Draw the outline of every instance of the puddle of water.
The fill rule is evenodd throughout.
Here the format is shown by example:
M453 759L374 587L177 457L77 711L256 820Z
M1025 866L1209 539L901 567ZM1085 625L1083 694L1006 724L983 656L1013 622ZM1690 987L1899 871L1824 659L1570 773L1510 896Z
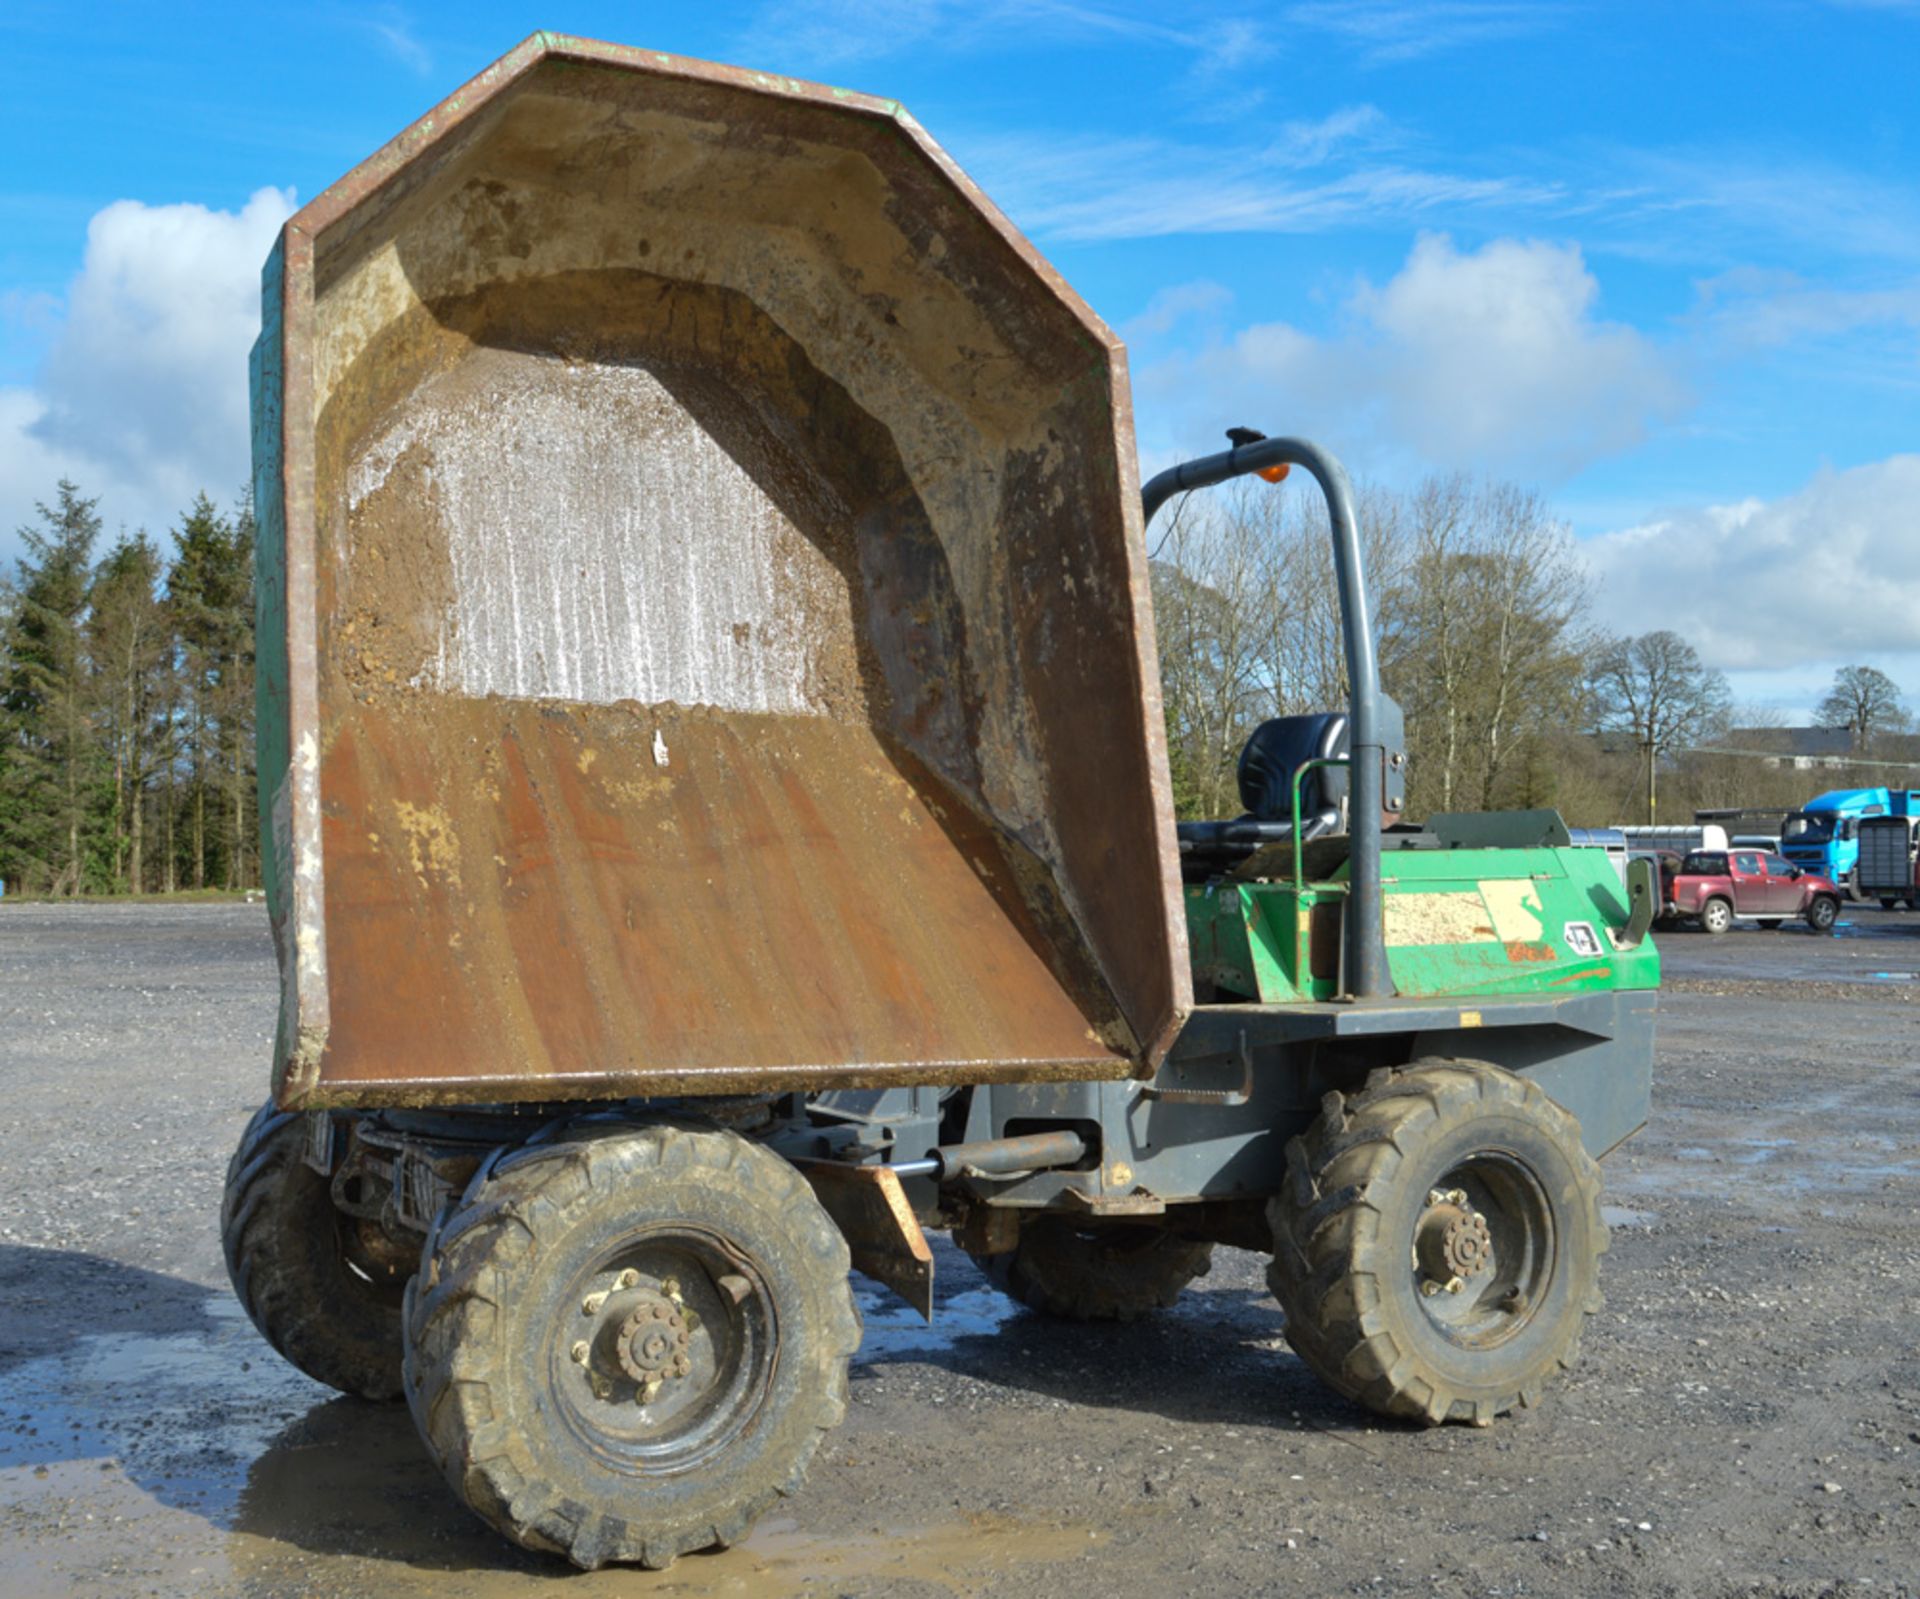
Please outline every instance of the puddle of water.
M191 1332L162 1336L124 1332L80 1336L58 1354L30 1359L0 1373L0 1531L0 1591L15 1599L102 1585L106 1591L153 1587L197 1592L230 1573L221 1530L236 1513L249 1467L291 1417L302 1414L324 1391L268 1354L233 1301L209 1297L203 1326Z
M942 1593L971 1594L984 1573L1080 1558L1106 1541L1083 1527L1054 1527L985 1516L947 1525L884 1524L834 1534L806 1531L792 1519L767 1518L733 1549L686 1556L664 1573L615 1566L588 1574L512 1546L458 1505L425 1459L405 1415L339 1400L319 1407L251 1469L229 1555L245 1591L278 1596L313 1576L315 1554L325 1556L326 1587L379 1593L383 1599L437 1599L455 1573L464 1599L510 1599L564 1584L569 1599L671 1595L678 1599L772 1599L832 1593L860 1578L896 1586L912 1581Z
M948 1350L963 1337L992 1337L1023 1312L1019 1306L993 1288L982 1287L937 1297L934 1322L930 1325L895 1295L858 1276L852 1278L865 1326L862 1346L853 1358L855 1367L880 1363L906 1355L939 1353ZM950 1262L939 1260L935 1269L947 1268Z
M1881 1189L1892 1183L1920 1184L1920 1161L1909 1142L1876 1137L1857 1145L1829 1139L1748 1138L1729 1141L1717 1151L1701 1146L1680 1146L1671 1151L1675 1164L1643 1164L1609 1185L1615 1196L1639 1201L1716 1199L1748 1205L1763 1213L1777 1207L1783 1195L1841 1197ZM1721 1169L1708 1174L1697 1163L1717 1163Z
M619 1568L588 1575L512 1546L460 1506L425 1456L404 1407L372 1406L330 1394L273 1356L230 1299L209 1296L200 1325L168 1336L124 1332L78 1336L62 1350L0 1371L0 1594L7 1599L52 1599L82 1590L280 1595L315 1588L428 1599L455 1581L463 1594L498 1599L564 1581L570 1599L616 1594L786 1599L859 1582L956 1594L976 1592L987 1574L1081 1558L1105 1542L1105 1533L986 1517L943 1525L867 1525L832 1534L807 1531L791 1520L765 1521L736 1549L685 1558L665 1574ZM867 1328L861 1363L942 1351L959 1338L993 1334L1019 1310L984 1287L949 1294L931 1328L890 1295L860 1283Z

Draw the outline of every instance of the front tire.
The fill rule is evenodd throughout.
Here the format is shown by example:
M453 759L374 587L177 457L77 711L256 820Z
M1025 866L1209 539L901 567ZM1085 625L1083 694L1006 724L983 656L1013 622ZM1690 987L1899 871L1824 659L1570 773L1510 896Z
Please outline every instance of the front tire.
M408 1251L404 1268L389 1238L374 1235L378 1225L347 1216L333 1205L329 1179L305 1163L305 1118L267 1104L249 1122L227 1172L221 1215L223 1251L235 1294L268 1344L306 1375L350 1395L388 1403L402 1397L402 1298L413 1263Z
M654 1125L525 1147L490 1160L436 1226L407 1299L406 1392L418 1429L455 1492L473 1511L522 1546L562 1554L586 1570L617 1560L663 1569L682 1553L736 1541L775 1499L796 1492L821 1438L845 1417L847 1362L861 1339L846 1241L790 1164L728 1131L681 1125Z
M1598 1269L1607 1245L1598 1169L1584 1150L1576 1121L1532 1082L1488 1064L1428 1061L1371 1073L1359 1094L1329 1093L1312 1128L1289 1143L1287 1186L1268 1206L1276 1247L1269 1281L1285 1312L1287 1338L1306 1363L1335 1390L1381 1414L1429 1423L1463 1421L1484 1425L1515 1406L1536 1404L1548 1380L1574 1363L1587 1317L1599 1308Z
M1832 896L1822 895L1815 898L1805 911L1805 919L1810 929L1817 933L1829 933L1836 925L1839 914L1839 904Z
M1717 936L1729 932L1734 920L1731 904L1724 899L1713 898L1706 901L1700 912L1700 925L1706 933Z
M1164 1227L1082 1223L1067 1217L1042 1214L1023 1223L1015 1249L995 1255L970 1256L989 1281L1015 1301L1043 1314L1071 1321L1132 1322L1154 1310L1173 1307L1183 1289L1211 1268L1211 1245L1186 1240Z

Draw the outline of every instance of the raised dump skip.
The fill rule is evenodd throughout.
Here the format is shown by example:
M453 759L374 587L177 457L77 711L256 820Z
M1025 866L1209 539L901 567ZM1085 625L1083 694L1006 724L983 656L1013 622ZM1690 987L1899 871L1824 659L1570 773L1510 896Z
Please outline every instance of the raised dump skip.
M537 35L296 216L269 263L255 386L262 626L261 770L284 996L279 1064L282 1103L470 1101L1128 1073L1156 1062L1189 1002L1121 347L903 113L888 103L607 46Z

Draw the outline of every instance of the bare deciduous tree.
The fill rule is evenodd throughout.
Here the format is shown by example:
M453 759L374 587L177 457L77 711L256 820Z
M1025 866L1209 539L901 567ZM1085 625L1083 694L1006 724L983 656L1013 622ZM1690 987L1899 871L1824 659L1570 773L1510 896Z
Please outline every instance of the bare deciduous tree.
M1731 701L1723 674L1705 667L1693 647L1672 631L1660 630L1635 637L1609 640L1595 652L1589 678L1600 726L1630 733L1639 750L1644 766L1647 822L1654 822L1657 809L1657 773L1661 759L1722 727Z
M1516 786L1532 789L1523 758L1527 739L1573 718L1581 698L1583 678L1575 620L1586 598L1585 574L1574 559L1570 534L1550 514L1537 494L1505 484L1475 484L1457 477L1431 480L1412 497L1408 515L1411 546L1400 591L1390 596L1403 615L1392 683L1408 715L1410 738L1422 756L1413 773L1414 793L1427 809L1446 810L1469 804L1492 809Z
M1887 675L1870 666L1856 665L1838 669L1831 688L1820 704L1816 714L1825 725L1849 729L1855 753L1866 754L1882 734L1905 730L1910 721L1899 688Z
M1409 497L1365 490L1359 497L1361 536L1379 636L1383 681L1407 714L1415 811L1549 799L1551 763L1539 758L1539 738L1574 721L1584 688L1575 618L1585 598L1585 578L1566 532L1535 494L1509 486L1447 477L1430 481ZM1156 547L1154 583L1163 685L1178 805L1183 814L1225 815L1232 806L1234 761L1247 734L1265 717L1344 707L1347 697L1343 638L1324 510L1315 496L1243 483L1215 496L1184 501Z

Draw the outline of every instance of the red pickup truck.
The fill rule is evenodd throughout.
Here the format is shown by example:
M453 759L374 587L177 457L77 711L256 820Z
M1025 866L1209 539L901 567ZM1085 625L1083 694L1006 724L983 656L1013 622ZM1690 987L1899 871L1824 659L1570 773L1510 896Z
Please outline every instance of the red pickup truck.
M1841 891L1829 880L1795 866L1780 855L1745 848L1728 851L1695 851L1685 856L1671 882L1664 920L1696 920L1707 933L1726 933L1736 916L1756 919L1763 928L1777 927L1784 920L1799 917L1815 932L1828 932L1836 923L1842 901Z

